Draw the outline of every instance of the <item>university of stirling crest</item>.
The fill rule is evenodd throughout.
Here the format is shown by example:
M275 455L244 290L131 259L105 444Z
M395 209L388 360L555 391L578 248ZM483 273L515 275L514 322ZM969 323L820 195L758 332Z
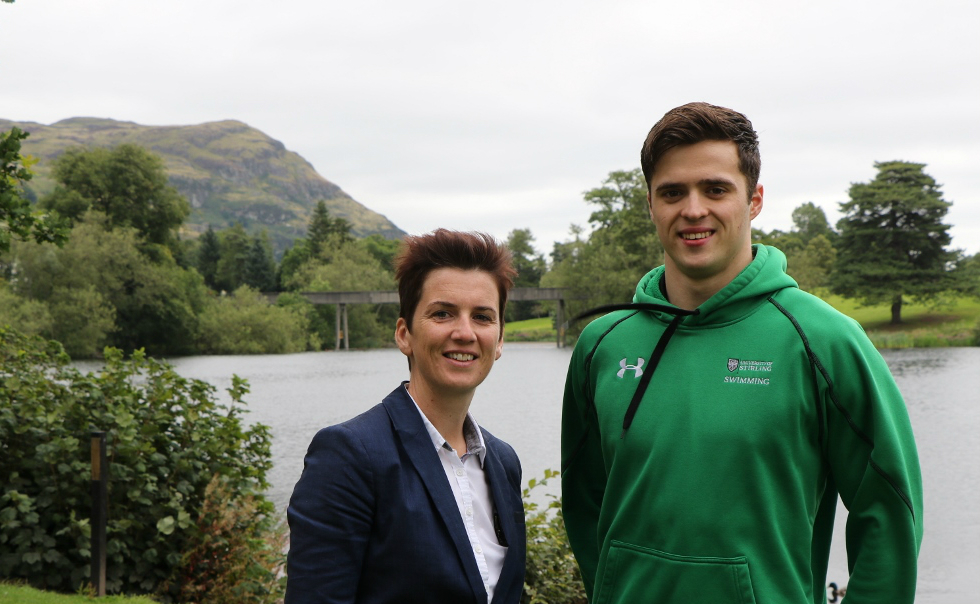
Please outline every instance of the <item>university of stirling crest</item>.
M727 367L730 372L734 372L739 366L740 360L733 358L729 358L727 362Z

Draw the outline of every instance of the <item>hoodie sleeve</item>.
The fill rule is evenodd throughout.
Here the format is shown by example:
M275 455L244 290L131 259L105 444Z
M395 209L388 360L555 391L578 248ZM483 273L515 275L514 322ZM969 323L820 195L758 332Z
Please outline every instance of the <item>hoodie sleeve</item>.
M846 529L847 558L850 572L846 600L848 604L879 602L893 604L914 601L918 555L923 533L923 497L920 467L908 412L901 395L886 364L859 326L848 320L847 335L827 339L837 343L832 349L817 359L817 368L824 379L823 398L827 416L827 452L831 473L844 504L849 511Z
M603 496L606 486L606 475L601 448L601 442L585 358L592 347L582 335L574 351L567 375L563 403L561 442L562 472L562 511L570 544L579 566L588 597L592 598L601 545L597 527Z

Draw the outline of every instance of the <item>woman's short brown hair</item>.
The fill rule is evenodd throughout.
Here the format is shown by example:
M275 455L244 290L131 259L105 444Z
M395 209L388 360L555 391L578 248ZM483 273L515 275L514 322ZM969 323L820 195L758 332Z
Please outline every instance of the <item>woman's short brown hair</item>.
M509 250L490 235L478 232L463 232L444 229L438 229L428 234L405 237L395 261L395 275L398 285L400 304L399 316L404 319L410 331L412 324L412 318L421 298L424 283L430 271L440 268L455 268L465 270L481 270L489 273L496 283L499 296L499 318L502 329L508 292L517 273L512 264L512 256Z

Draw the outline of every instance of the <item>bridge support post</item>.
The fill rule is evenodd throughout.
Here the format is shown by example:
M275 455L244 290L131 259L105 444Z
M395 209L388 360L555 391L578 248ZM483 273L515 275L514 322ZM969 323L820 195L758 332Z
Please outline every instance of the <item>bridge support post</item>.
M349 350L349 338L348 317L347 304L342 304L343 324L344 348L345 350Z
M556 323L556 333L557 347L561 348L565 347L565 325L564 327L565 303L564 298L560 298L557 300Z

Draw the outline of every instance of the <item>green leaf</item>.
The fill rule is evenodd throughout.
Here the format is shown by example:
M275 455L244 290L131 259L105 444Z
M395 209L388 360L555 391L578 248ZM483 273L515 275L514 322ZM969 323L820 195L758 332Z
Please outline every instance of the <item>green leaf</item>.
M167 535L171 535L174 531L176 523L173 516L166 516L158 521L156 526L158 531L163 534Z

